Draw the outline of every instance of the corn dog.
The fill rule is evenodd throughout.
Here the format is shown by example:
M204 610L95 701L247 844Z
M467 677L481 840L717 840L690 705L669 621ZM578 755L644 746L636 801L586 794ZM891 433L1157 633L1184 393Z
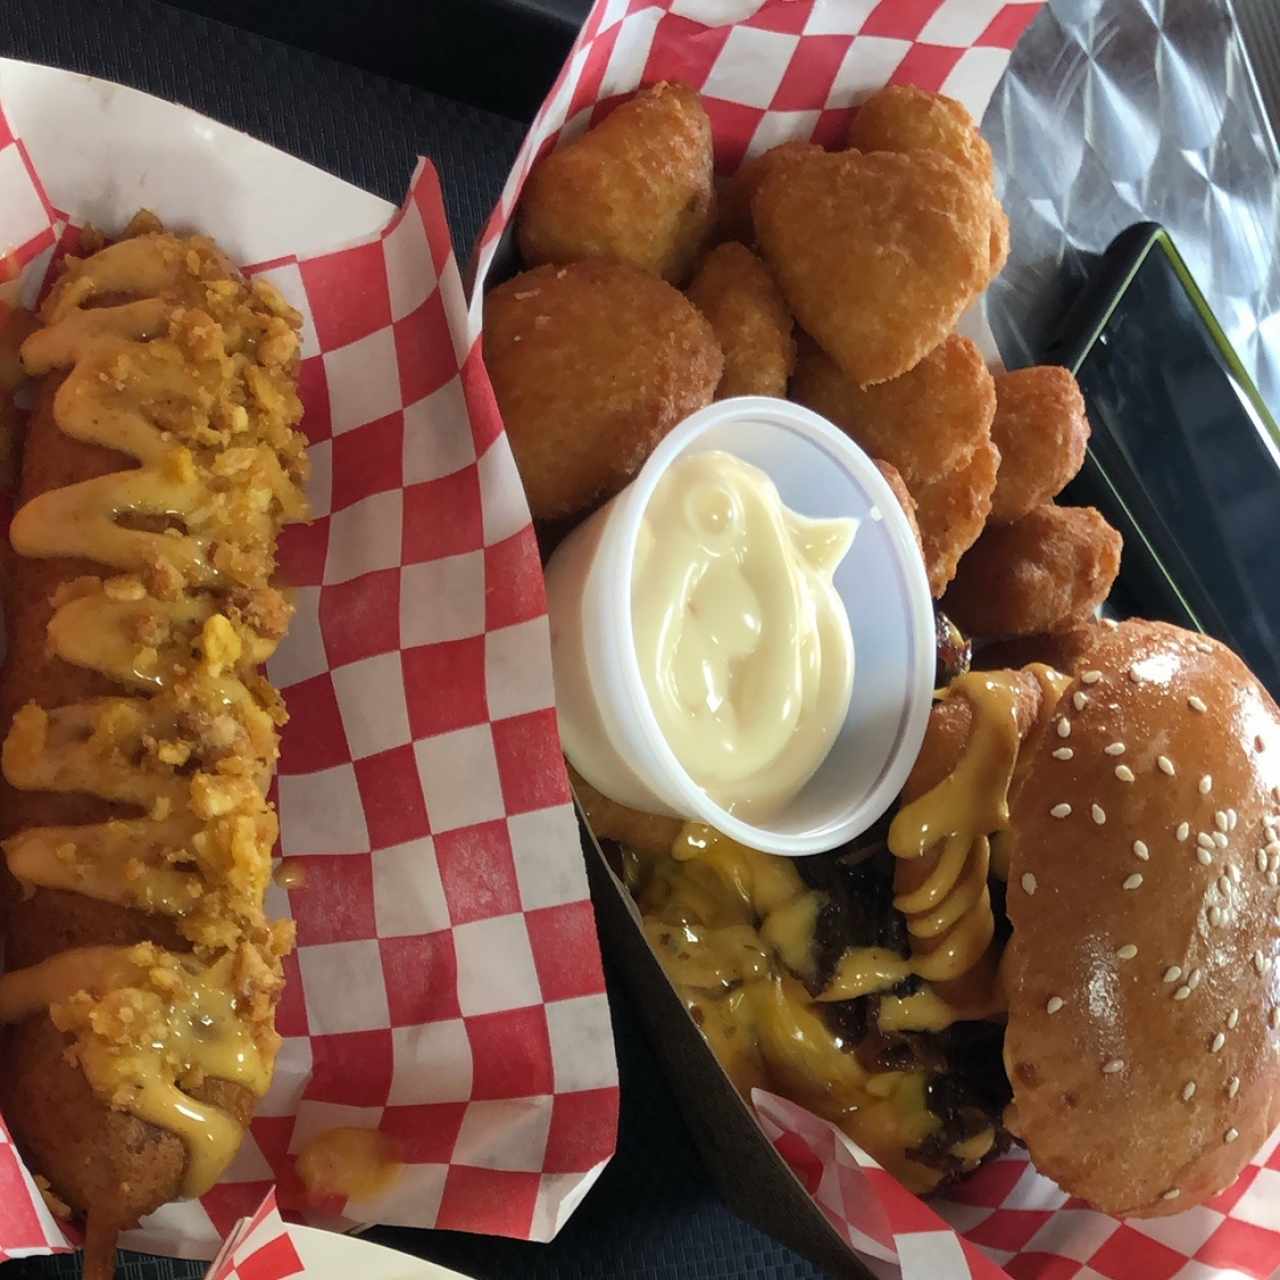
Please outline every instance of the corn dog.
M7 585L8 654L0 680L0 722L5 727L0 804L6 974L0 977L0 1106L29 1165L86 1225L86 1278L111 1275L116 1234L171 1199L202 1195L234 1156L256 1101L267 1089L279 1041L273 1021L292 925L267 920L262 908L277 825L265 795L276 760L283 705L258 670L285 632L291 608L271 584L279 526L304 517L306 460L296 383L299 317L266 283L248 284L208 238L171 235L141 214L119 241L84 259L70 258L40 310L41 327L22 344L22 362L38 389L25 446Z

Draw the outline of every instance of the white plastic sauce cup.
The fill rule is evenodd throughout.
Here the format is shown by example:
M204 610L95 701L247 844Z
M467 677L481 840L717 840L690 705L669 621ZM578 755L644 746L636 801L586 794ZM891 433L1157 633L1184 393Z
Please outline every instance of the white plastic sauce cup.
M807 409L776 398L744 397L718 402L690 416L665 437L632 483L572 532L555 551L545 569L560 733L566 754L576 770L596 789L619 803L642 811L701 820L741 843L769 853L798 856L835 849L869 828L894 802L918 753L930 709L935 667L935 628L932 602L922 559L906 516L874 462L839 429ZM638 531L654 489L673 462L684 454L723 449L767 473L790 509L810 518L853 517L859 524L852 548L833 579L849 615L855 651L854 687L846 718L825 761L803 789L766 824L748 824L717 805L683 768L659 728L642 680L633 638L631 582Z

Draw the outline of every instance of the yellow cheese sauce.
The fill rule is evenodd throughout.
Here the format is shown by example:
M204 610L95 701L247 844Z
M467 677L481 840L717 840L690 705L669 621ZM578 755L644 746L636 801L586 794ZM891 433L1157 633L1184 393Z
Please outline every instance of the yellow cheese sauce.
M1016 677L1009 673L974 672L958 677L940 697L965 697L973 708L972 729L958 764L938 785L900 810L889 827L888 847L898 860L894 906L907 917L912 972L948 990L949 986L970 979L952 993L967 1016L984 1016L999 1007L993 946L994 922L988 885L991 860L991 835L1007 828L1009 817L1007 795L1019 747Z
M773 482L762 471L720 450L685 456L674 463L656 487L640 528L632 578L632 610L635 647L646 692L660 729L681 765L718 805L740 817L760 822L778 811L804 786L826 757L845 718L852 690L854 654L848 615L831 579L855 537L855 520L809 520L785 508Z
M402 1168L393 1140L383 1132L349 1127L337 1127L320 1132L306 1144L295 1159L295 1167L309 1195L318 1199L339 1196L347 1200L365 1200L384 1191L394 1183Z
M8 869L25 889L59 889L171 917L194 951L179 955L153 947L81 948L0 977L0 1022L16 1022L47 1009L99 1098L182 1137L189 1151L183 1192L197 1196L214 1183L242 1140L239 1119L190 1096L207 1079L229 1080L260 1096L268 1086L276 1048L273 1013L292 926L267 921L262 910L278 825L265 796L276 759L283 706L257 670L283 634L290 609L269 583L280 524L305 516L306 457L295 385L300 319L268 285L244 283L208 239L163 234L151 220L89 259L69 259L20 355L28 375L63 374L53 398L53 421L65 436L123 453L138 465L38 494L14 514L10 540L21 557L75 557L115 571L64 583L56 597L47 640L54 657L110 677L122 693L49 708L30 703L16 715L2 748L4 778L19 790L85 793L133 808L137 815L89 825L24 829L2 842Z
M747 1096L754 1087L766 1088L798 1101L839 1126L913 1190L926 1191L938 1183L940 1172L911 1160L907 1152L937 1131L942 1124L925 1106L926 1071L868 1071L853 1052L854 1046L832 1031L822 1012L822 1002L887 990L911 974L911 961L883 948L848 948L830 986L815 997L799 978L812 976L815 928L827 895L806 886L792 861L751 850L698 823L685 826L668 857L632 853L628 863L639 870L637 892L646 934L689 1011L736 1087ZM945 1005L937 998L910 1007L900 1023L934 1026Z
M701 824L687 824L666 857L631 850L627 860L644 918L645 932L694 1019L740 1092L761 1086L779 1092L837 1124L914 1191L930 1190L942 1175L908 1155L942 1126L925 1104L926 1070L870 1071L823 1017L823 1004L878 995L877 1025L882 1033L943 1031L955 1021L998 1017L1005 1009L998 977L990 892L991 836L1008 826L1007 794L1018 750L1017 680L1007 673L975 673L958 678L940 697L965 697L973 707L972 728L958 764L939 785L898 811L887 840L897 863L894 906L907 917L909 956L883 947L846 947L824 988L814 992L815 932L827 895L806 886L792 861L747 849ZM971 1169L989 1152L996 1136L989 1127L950 1148L950 1154ZM913 975L924 980L911 995L894 996L891 990ZM1048 694L1060 692L1060 682L1041 680Z

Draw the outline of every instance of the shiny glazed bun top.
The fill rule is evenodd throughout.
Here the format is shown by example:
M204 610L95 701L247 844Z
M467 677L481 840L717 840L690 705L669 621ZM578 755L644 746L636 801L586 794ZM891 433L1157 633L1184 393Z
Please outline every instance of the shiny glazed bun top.
M1179 1212L1228 1187L1280 1120L1280 711L1239 659L1220 644L1164 624L1133 622L1096 628L1096 640L1072 654L1071 685L1025 743L1010 801L1008 910L1013 929L1002 967L1010 1005L1004 1060L1014 1095L1008 1125L1026 1142L1036 1166L1070 1192L1116 1215L1149 1216Z

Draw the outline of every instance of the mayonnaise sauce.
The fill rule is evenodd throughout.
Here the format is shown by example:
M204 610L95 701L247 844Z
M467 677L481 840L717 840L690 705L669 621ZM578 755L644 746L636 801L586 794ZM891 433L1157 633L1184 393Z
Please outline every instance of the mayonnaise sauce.
M721 450L679 458L660 481L647 508L637 542L632 585L633 632L642 679L660 729L681 765L717 804L738 816L759 822L780 810L804 785L826 757L845 718L852 691L854 656L849 619L832 575L852 544L858 523L851 519L811 520L788 510L767 474Z

